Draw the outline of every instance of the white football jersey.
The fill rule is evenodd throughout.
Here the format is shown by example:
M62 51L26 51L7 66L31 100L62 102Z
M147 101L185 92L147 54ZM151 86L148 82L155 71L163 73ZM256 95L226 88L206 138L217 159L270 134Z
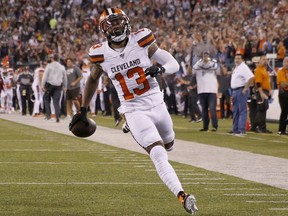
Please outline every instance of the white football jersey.
M148 28L143 28L129 35L128 43L122 51L116 51L109 46L107 41L93 46L89 49L89 55L91 63L97 63L101 65L103 69L108 75L116 89L121 105L118 112L123 113L130 112L136 110L146 110L156 106L163 102L163 95L155 78L149 76L145 76L145 70L152 65L152 63L148 56L148 49L151 44L155 42L154 34Z
M196 75L197 85L197 90L198 94L207 93L217 93L218 91L217 75L220 75L220 69L216 61L212 60L209 60L206 64L201 58L193 67L193 71Z
M35 89L37 85L38 86L41 86L41 82L40 80L39 73L41 70L44 74L44 71L45 69L41 67L35 69L33 78L34 78L32 86L32 89Z
M13 82L13 76L9 75L5 76L2 77L3 81L3 87L5 91L9 91L10 89L12 92Z

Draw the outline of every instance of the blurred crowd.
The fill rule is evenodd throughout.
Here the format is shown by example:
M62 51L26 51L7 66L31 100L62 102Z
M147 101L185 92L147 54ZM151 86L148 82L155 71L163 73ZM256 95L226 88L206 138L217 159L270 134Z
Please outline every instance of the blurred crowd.
M203 51L208 51L211 58L215 59L219 65L225 66L226 70L231 71L234 66L235 54L240 52L249 66L255 61L255 57L268 53L274 53L270 66L272 72L281 67L284 58L288 51L288 1L262 0L141 0L122 0L118 1L112 0L45 0L41 1L33 0L1 0L0 5L0 52L1 68L9 68L16 87L17 79L17 74L26 70L35 76L35 68L43 67L48 55L57 54L61 63L65 66L67 58L73 59L73 63L81 69L83 74L87 72L89 65L87 58L88 49L94 44L105 40L98 28L98 19L101 12L108 7L119 7L126 13L134 31L143 27L149 28L154 32L158 45L172 53L181 66L178 74L160 81L161 86L166 92L168 112L176 114L183 111L186 118L188 110L184 107L183 98L187 92L183 88L185 77L191 71L193 66L201 57ZM103 89L109 88L109 81L103 83ZM103 104L102 111L110 116L110 111L106 112ZM231 117L230 111L226 116ZM228 82L224 82L225 87Z
M74 57L80 67L90 46L104 39L98 29L98 17L105 7L121 7L128 16L134 30L144 27L152 29L160 46L169 50L176 57L179 62L192 63L194 54L198 55L202 47L197 45L204 44L208 46L217 60L230 66L234 61L235 52L240 49L244 56L245 60L250 60L261 53L278 52L277 60L283 60L285 53L284 47L288 51L288 5L287 0L278 1L272 0L181 0L174 1L170 0L123 0L119 1L109 0L98 1L94 0L45 0L41 1L31 0L2 0L0 4L1 8L0 15L0 39L1 43L0 52L0 60L9 55L10 66L15 69L22 65L38 65L51 52L56 53L63 59L70 57Z

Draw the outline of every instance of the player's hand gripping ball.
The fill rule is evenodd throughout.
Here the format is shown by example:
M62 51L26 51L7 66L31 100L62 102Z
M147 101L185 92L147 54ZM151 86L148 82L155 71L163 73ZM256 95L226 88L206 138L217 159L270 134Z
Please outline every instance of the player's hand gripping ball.
M81 111L73 116L72 120L69 125L69 129L75 136L84 138L87 137L91 136L96 130L96 124L94 120L90 118L87 118L87 108L85 108L81 107Z

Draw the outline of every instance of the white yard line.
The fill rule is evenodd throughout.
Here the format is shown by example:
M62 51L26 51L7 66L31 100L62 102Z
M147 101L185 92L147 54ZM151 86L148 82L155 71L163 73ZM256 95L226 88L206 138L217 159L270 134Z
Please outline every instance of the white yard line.
M255 194L256 193L252 194L244 193L242 194L224 194L224 196L251 196L256 197L254 196L269 197L277 197L275 196L280 197L287 196L287 194L261 194L263 193Z
M38 162L40 161L34 162L16 162L10 161L12 162L4 161L0 161L0 164L27 164L44 165L59 165L63 164L67 165L78 164L84 164L101 165L125 165L123 164L134 165L143 164L143 162L76 162L78 161L72 162Z
M269 208L269 210L274 211L288 211L288 208Z
M274 200L276 201L270 200L271 201L260 200L256 201L258 200L249 200L248 202L248 200L245 202L250 203L288 203L288 201L282 200L276 200L278 201Z
M164 184L160 181L158 182L0 182L0 185L162 185ZM202 185L209 184L209 185L218 184L216 183L198 182L190 183L183 183L183 185ZM225 183L228 184L240 184L238 183Z
M263 190L259 188L260 189L256 188L242 188L238 187L236 188L205 188L205 190L216 191L240 191L238 190L243 191L241 190L246 191L259 191Z

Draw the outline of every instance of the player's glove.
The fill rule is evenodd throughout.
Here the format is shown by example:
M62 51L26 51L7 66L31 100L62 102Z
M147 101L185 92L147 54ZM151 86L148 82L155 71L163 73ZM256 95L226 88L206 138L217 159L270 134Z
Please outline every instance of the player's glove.
M165 68L161 66L162 67L155 66L157 65L152 65L152 66L148 68L145 70L145 74L146 76L149 75L152 77L155 77L159 74L161 74L165 72Z
M126 121L125 121L122 126L122 129L123 133L127 133L131 131L130 130L129 126L128 126Z
M88 125L89 127L89 123L87 117L87 113L88 109L84 107L81 107L80 110L80 112L74 115L69 125L69 129L71 132L71 130L75 124L79 121L83 121L87 127Z

